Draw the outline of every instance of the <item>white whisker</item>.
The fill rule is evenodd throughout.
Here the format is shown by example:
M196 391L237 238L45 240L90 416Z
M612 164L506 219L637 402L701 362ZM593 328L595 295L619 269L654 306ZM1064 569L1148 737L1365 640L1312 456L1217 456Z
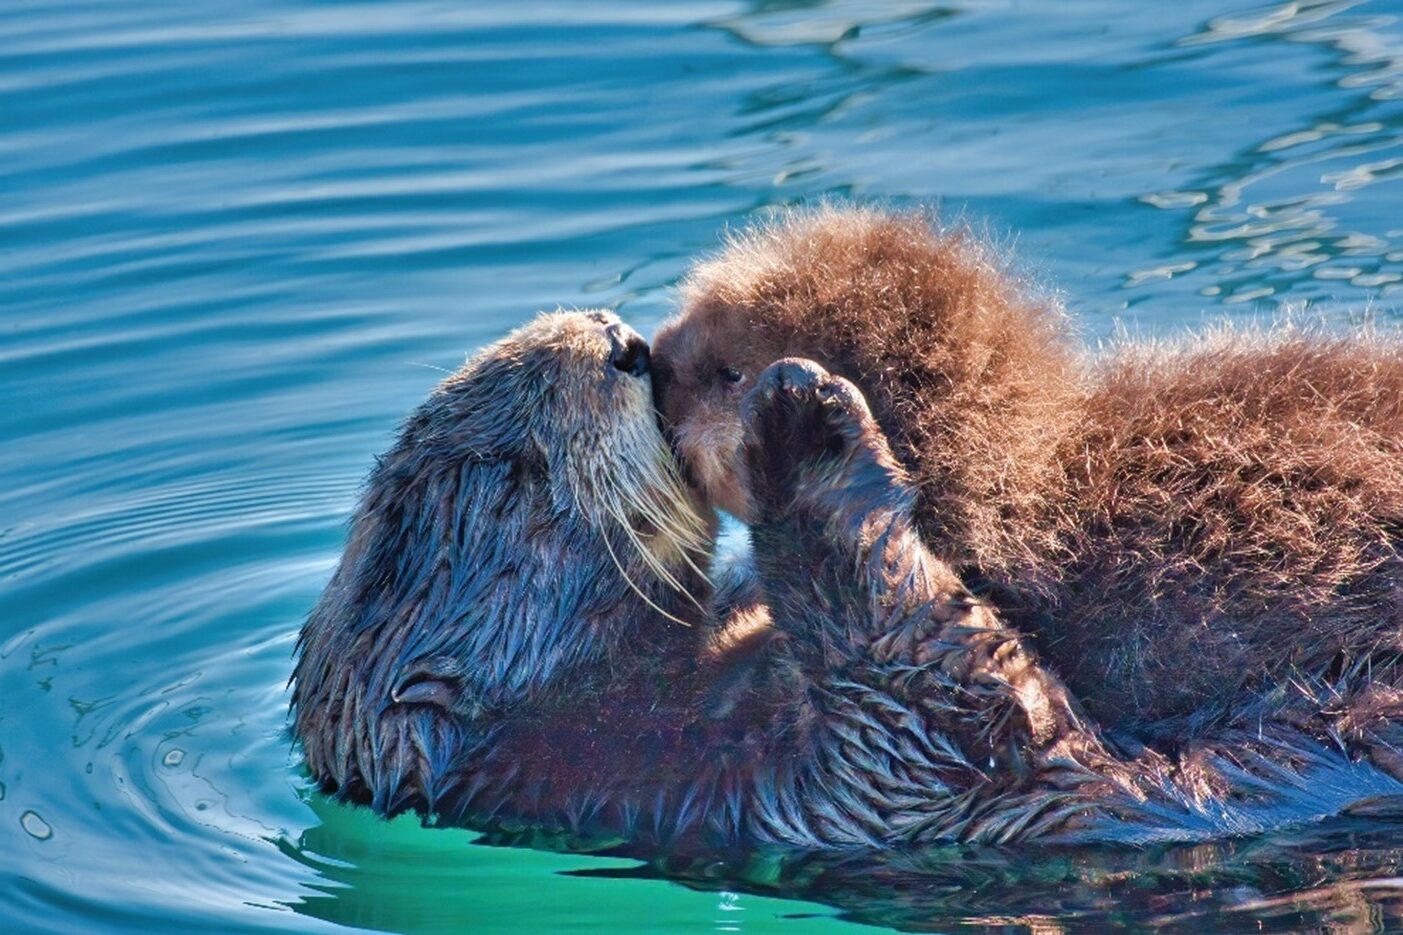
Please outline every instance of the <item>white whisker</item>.
M700 609L704 609L700 603L665 566L660 558L653 553L641 540L638 533L619 510L617 505L611 504L610 512L614 519L618 522L648 568L664 582L685 596Z
M645 593L634 584L623 567L609 542L607 531L601 530L606 549L615 566L626 583L648 606L666 618L689 628L692 624L668 613L651 600Z
M659 608L629 576L612 545L610 523L617 523L645 571L705 613L706 607L679 578L684 567L710 587L711 582L697 559L709 551L711 544L707 522L695 508L669 448L653 423L639 418L614 427L618 434L607 443L591 447L594 452L609 451L611 459L605 468L597 463L578 464L580 475L571 486L582 509L596 517L611 559L629 587L653 609L675 622L684 622ZM583 500L591 501L586 509Z
M427 363L410 361L406 361L406 365L413 366L434 370L451 375L455 373L455 371L439 366Z

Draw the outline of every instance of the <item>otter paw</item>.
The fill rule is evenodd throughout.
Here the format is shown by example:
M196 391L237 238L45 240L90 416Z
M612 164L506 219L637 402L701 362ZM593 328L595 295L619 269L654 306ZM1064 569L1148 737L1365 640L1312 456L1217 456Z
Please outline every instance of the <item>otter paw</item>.
M781 483L798 467L821 460L842 461L845 456L864 449L879 455L886 450L862 394L849 380L831 374L814 361L788 357L771 365L762 372L742 402L745 459L752 487L764 481L769 488Z
M772 364L762 372L742 402L742 419L748 438L761 442L773 442L786 436L809 441L821 441L827 446L861 438L872 424L872 418L860 390L848 380L830 373L814 361L797 358L786 358Z

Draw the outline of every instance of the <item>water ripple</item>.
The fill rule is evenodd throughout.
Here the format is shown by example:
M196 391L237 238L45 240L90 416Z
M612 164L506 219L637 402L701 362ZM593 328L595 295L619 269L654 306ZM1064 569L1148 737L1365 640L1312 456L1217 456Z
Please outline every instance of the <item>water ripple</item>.
M928 203L977 219L1067 293L1090 337L1127 315L1154 331L1198 321L1204 305L1235 312L1309 300L1388 317L1402 285L1403 32L1390 2L1076 1L1038 6L1003 0L904 1L455 4L436 2L261 0L219 7L187 0L23 0L0 10L0 440L0 878L8 883L7 922L26 929L266 928L689 929L716 923L719 886L725 926L838 929L827 902L857 921L911 928L1004 925L999 909L1060 923L1067 897L986 856L960 854L891 890L930 898L874 899L874 879L824 870L822 893L780 866L670 871L695 889L659 885L623 862L475 846L471 837L334 807L307 789L286 736L286 686L297 627L331 572L361 479L405 412L468 353L544 307L609 304L646 331L673 309L672 283L723 227L773 206L834 194ZM1222 876L1209 919L1281 922L1294 890L1325 906L1317 880L1352 880L1339 891L1391 920L1386 844L1349 849L1357 873L1322 858L1324 843L1243 867L1230 852L1148 856L1134 867L1092 866L1080 894L1093 903L1104 879L1126 879L1133 919L1171 918L1187 865ZM1135 885L1164 904L1135 904Z
M1179 43L1185 47L1214 47L1244 43L1305 46L1327 78L1328 96L1313 92L1317 117L1243 148L1233 163L1214 170L1186 191L1142 195L1144 202L1173 212L1193 207L1186 245L1201 256L1199 294L1229 303L1255 302L1277 295L1288 303L1310 299L1339 302L1343 285L1356 286L1365 296L1403 296L1403 257L1396 239L1403 230L1389 223L1381 229L1372 205L1354 192L1403 177L1403 112L1399 91L1403 86L1403 39L1396 16L1360 15L1366 3L1321 0L1272 6L1247 16L1215 18ZM1141 271L1131 274L1126 286L1137 286Z

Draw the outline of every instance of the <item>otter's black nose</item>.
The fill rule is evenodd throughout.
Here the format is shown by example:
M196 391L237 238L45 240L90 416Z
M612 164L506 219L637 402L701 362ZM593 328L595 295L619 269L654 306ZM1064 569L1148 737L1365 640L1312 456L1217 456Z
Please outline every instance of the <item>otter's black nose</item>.
M611 361L614 367L621 371L636 376L641 376L649 372L650 362L650 354L648 344L639 336L634 334L628 336L621 345L615 347Z

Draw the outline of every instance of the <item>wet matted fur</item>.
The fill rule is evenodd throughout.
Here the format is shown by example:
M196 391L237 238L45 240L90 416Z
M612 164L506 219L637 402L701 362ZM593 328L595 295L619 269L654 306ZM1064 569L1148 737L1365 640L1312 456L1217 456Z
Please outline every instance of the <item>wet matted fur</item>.
M683 309L655 338L661 405L693 481L712 503L744 513L738 490L739 396L765 365L783 355L807 356L859 383L919 493L917 514L926 542L1019 627L1035 635L1046 658L1104 723L1170 739L1194 736L1233 717L1261 717L1264 707L1288 716L1346 707L1368 685L1393 697L1403 636L1403 355L1398 340L1378 335L1330 336L1287 327L1268 332L1219 331L1172 346L1127 341L1094 355L1076 345L1060 306L1020 282L967 230L941 230L923 215L831 206L791 214L730 238L719 255L696 264L682 286Z
M557 706L591 706L593 696L616 684L649 684L671 666L691 667L696 638L685 624L699 619L707 585L698 569L710 547L709 530L680 483L658 427L647 372L632 372L646 356L646 344L609 313L547 314L476 355L444 382L410 418L368 479L339 567L302 631L294 680L295 725L310 770L324 788L390 813L413 807L431 812L474 776L473 761L510 718L528 718Z
M1151 751L1117 751L1080 717L1062 687L1012 631L921 543L913 521L914 494L855 387L809 362L783 361L759 376L744 409L745 488L750 499L759 584L727 581L713 597L700 570L707 531L683 497L649 403L645 368L619 365L638 358L638 340L609 315L546 315L478 355L430 396L371 475L339 568L304 629L294 679L294 721L311 773L324 790L388 814L413 808L432 820L548 837L553 845L650 849L775 844L824 849L886 847L953 839L1004 842L1087 838L1106 841L1195 840L1332 815L1367 797L1401 791L1390 777L1308 737L1275 730L1222 747L1200 745L1173 761ZM746 632L710 636L698 605L715 607ZM769 633L749 618L769 611Z
M1277 721L1220 730L1211 738L1184 743L1171 757L1144 747L1108 743L1059 681L988 603L971 595L951 568L925 546L915 524L916 494L855 386L811 361L787 359L762 370L741 400L740 487L746 499L758 572L774 623L773 708L791 728L750 767L749 837L808 846L885 846L953 839L1004 842L1042 840L1139 843L1210 838L1255 832L1398 801L1403 785L1384 768L1353 758L1338 732L1323 737L1309 727ZM1402 738L1377 718L1369 741L1387 749Z

